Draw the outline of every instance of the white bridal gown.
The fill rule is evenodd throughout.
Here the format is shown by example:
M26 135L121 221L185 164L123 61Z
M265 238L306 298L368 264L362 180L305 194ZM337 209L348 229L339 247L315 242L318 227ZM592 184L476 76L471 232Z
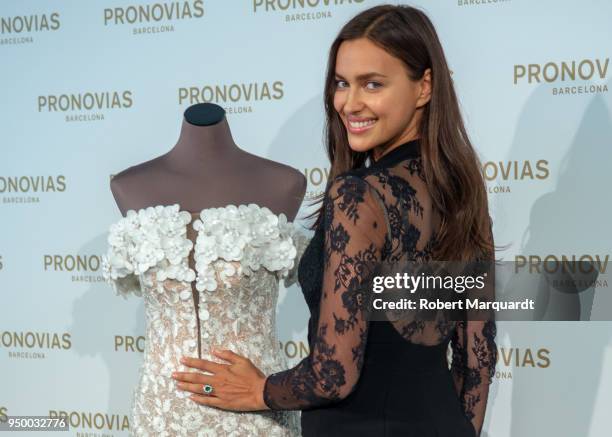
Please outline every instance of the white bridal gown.
M200 213L185 212L176 204L128 211L126 216L111 225L108 237L108 250L102 262L104 276L119 296L133 294L144 298L146 320L145 333L146 343L139 381L133 392L131 419L131 434L138 436L268 436L300 436L299 414L293 411L271 411L236 413L199 405L188 398L189 393L178 390L171 372L191 370L179 363L181 356L199 357L219 362L210 352L214 347L230 349L249 358L267 375L287 368L276 334L275 315L280 279L287 288L296 281L298 262L309 240L282 214L276 215L267 208L254 204L203 209ZM192 286L193 282L199 301L196 307Z

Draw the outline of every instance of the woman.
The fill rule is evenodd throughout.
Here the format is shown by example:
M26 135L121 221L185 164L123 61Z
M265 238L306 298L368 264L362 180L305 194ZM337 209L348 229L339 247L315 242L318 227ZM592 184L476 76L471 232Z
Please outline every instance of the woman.
M484 182L477 157L467 137L444 53L432 24L424 13L412 7L384 5L362 11L345 25L331 47L325 88L328 152L331 163L330 179L314 225L315 233L299 264L299 280L311 313L308 338L311 353L294 368L265 377L248 359L224 350L215 354L230 364L185 358L186 365L209 373L175 373L179 389L193 392L192 399L199 404L232 410L247 411L267 409L301 409L303 436L479 436L496 359L495 323L465 319L458 322L421 321L368 321L366 287L374 269L383 264L407 261L492 259L494 252ZM450 342L453 350L452 366L449 371L446 354Z

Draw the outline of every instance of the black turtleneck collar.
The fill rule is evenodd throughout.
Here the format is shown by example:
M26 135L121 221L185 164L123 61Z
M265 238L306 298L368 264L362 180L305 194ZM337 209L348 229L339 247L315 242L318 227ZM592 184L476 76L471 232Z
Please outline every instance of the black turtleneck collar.
M392 166L404 160L416 158L420 156L420 139L415 139L401 144L386 153L377 160L371 159L371 166L382 167Z

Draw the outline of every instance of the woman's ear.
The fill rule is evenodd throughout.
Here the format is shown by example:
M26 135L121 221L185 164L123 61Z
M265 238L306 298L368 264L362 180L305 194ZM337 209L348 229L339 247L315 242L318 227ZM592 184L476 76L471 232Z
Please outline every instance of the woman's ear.
M419 81L420 89L421 89L419 97L417 100L417 109L423 106L429 102L431 98L432 86L431 69L427 68L424 73L423 76Z

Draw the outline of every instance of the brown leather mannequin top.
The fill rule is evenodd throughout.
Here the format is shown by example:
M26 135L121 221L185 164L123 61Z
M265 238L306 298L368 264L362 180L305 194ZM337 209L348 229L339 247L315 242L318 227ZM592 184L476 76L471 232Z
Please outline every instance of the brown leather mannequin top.
M233 140L224 111L219 105L207 103L193 105L185 111L180 136L177 143L169 152L145 162L130 167L115 175L111 180L110 187L118 207L124 216L129 209L138 209L150 206L180 204L180 209L198 214L204 208L254 203L267 207L275 214L284 213L289 221L293 221L304 198L307 183L304 175L292 167L254 155L239 148Z

